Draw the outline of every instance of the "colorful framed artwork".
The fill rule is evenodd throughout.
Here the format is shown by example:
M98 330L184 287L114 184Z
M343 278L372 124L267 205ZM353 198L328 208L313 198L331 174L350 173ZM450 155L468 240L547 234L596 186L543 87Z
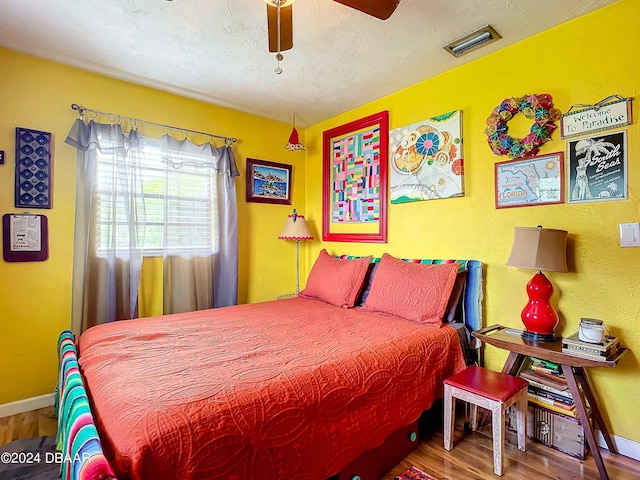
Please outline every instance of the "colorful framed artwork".
M246 169L246 202L252 202L291 205L292 165L247 158Z
M522 159L495 163L495 205L497 209L502 208L557 204L564 203L564 156L562 151L550 154Z
M626 130L623 130L567 142L568 158L568 203L579 203L627 199L627 149Z
M389 119L388 110L348 123L323 132L323 241L387 243L387 230L388 146L389 134L388 129Z
M389 135L390 163L390 203L394 204L443 198L464 196L461 124L462 117L461 111L457 110L406 126L391 130Z
M15 186L15 206L21 208L52 209L52 164L53 158L52 153L53 145L51 133L24 128L16 127Z

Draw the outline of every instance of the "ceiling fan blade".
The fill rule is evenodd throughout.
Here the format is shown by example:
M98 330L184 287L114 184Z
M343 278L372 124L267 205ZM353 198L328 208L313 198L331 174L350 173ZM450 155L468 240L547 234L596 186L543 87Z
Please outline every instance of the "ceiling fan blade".
M267 4L268 33L269 35L269 51L272 52L285 51L291 49L293 45L292 22L292 5L280 8L280 47L278 50L278 8Z
M342 4L382 20L386 20L392 15L400 1L401 0L375 0L373 1L369 0L333 0Z

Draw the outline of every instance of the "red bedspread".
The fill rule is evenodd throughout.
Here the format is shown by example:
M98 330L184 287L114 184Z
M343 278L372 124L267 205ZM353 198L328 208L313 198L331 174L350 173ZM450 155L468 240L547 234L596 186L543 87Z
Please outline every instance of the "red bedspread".
M81 336L79 344L80 362L107 458L120 479L323 479L333 475L361 453L382 443L391 432L417 419L442 393L442 380L464 367L457 335L452 327L425 326L394 317L355 309L341 309L316 300L299 298L128 321L92 327Z

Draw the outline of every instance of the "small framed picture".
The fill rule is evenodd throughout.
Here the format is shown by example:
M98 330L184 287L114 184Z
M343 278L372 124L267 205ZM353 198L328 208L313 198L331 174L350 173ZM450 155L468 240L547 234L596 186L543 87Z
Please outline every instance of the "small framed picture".
M564 158L563 151L551 154L503 162L495 163L495 205L496 209L503 208L543 205L564 203Z
M292 165L247 158L246 179L246 202L252 202L291 205Z
M579 203L614 200L622 200L627 198L627 153L626 130L604 133L595 136L567 142L568 158L568 203Z

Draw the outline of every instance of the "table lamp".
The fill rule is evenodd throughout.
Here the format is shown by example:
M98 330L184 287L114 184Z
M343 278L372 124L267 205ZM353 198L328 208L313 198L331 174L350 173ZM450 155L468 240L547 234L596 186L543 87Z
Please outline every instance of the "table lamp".
M298 214L295 208L293 209L293 213L289 215L286 221L281 233L278 238L282 240L296 240L296 294L299 294L299 242L305 240L313 240L313 237L309 231L305 221L304 216Z
M528 340L546 342L556 340L554 330L558 322L558 316L549 301L553 293L553 285L541 271L567 272L566 251L567 231L552 229L547 229L539 227L515 227L514 238L511 253L506 264L510 266L539 270L528 283L526 287L529 301L522 311L521 317L525 327L521 337Z

